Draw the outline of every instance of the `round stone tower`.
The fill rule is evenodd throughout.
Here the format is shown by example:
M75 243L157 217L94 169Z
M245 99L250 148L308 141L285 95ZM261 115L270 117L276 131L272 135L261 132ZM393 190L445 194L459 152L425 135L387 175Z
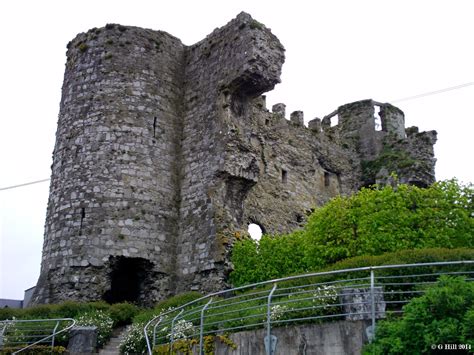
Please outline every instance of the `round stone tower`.
M111 24L79 35L68 44L67 59L53 160L49 202L47 212L41 274L33 300L40 303L71 299L104 299L111 302L126 300L141 302L158 298L153 292L165 296L172 286L177 224L180 168L175 157L179 153L182 74L184 69L183 45L179 40L163 32Z

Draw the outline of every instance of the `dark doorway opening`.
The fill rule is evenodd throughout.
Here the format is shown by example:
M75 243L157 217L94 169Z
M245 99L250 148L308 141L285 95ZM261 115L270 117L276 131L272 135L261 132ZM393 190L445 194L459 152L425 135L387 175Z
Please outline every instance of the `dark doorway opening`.
M144 286L152 270L152 263L149 261L142 258L132 258L120 256L110 258L110 264L111 270L109 275L110 281L110 288L104 295L104 300L110 304L122 302L139 303L144 300L145 296L144 291Z

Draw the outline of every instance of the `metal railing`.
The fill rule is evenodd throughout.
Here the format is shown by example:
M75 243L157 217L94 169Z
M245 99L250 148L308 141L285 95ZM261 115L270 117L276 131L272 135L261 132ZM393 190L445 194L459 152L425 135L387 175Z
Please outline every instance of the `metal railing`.
M10 320L0 321L0 350L6 347L10 347L16 349L12 354L17 354L36 345L48 345L53 349L59 337L63 335L75 325L76 321L70 318L61 318L59 319L46 319L24 320Z
M373 336L377 319L384 318L387 313L403 313L402 306L415 297L422 295L428 286L436 282L441 275L465 276L467 280L472 281L474 273L474 261L452 261L427 263L365 267L307 274L266 281L213 293L176 308L164 311L146 324L143 328L149 354L155 345L168 344L172 348L174 342L181 339L199 339L199 355L203 354L203 337L207 335L215 335L245 330L266 328L265 345L267 355L274 355L275 340L271 333L272 326L278 326L335 320L365 320L371 324L367 330L369 339Z

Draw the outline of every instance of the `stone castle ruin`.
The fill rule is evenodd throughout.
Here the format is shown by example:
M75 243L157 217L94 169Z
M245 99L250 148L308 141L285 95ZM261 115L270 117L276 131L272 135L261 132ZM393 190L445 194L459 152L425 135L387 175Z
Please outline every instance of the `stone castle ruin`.
M425 186L434 182L434 145L437 132L419 132L416 127L405 129L403 112L392 105L366 100L345 105L321 120L317 118L304 125L302 111L293 112L288 121L285 117L285 104L278 104L268 111L263 93L272 89L279 81L285 49L271 31L246 13L241 14L193 46L184 46L180 40L164 32L112 24L80 34L69 43L52 170L41 272L33 300L37 303L57 302L68 299L85 300L127 301L149 304L176 293L189 290L208 292L224 288L230 270L229 255L232 243L246 233L249 223L257 223L265 233L287 233L302 225L313 208L340 194L347 195L376 182L385 183L395 171L401 182ZM381 129L377 129L375 113L379 110ZM330 121L337 115L337 126Z

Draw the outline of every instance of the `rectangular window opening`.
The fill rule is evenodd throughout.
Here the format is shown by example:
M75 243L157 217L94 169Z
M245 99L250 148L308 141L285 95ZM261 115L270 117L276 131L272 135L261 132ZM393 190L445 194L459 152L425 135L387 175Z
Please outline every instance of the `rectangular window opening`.
M328 187L329 185L330 187L330 174L328 172L324 172L324 186Z
M282 179L282 182L286 184L287 182L288 176L288 172L286 170L282 169L281 175Z

